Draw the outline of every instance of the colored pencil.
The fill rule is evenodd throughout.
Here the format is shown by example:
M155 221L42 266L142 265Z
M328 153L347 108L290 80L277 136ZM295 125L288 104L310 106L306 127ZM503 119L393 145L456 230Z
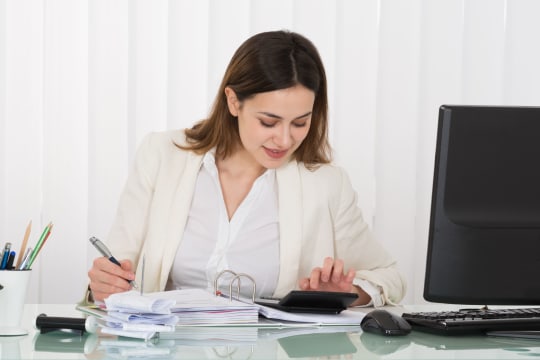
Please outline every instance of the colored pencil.
M50 233L50 231L53 225L51 221L45 228L42 233L42 234L30 256L29 260L25 268L30 269L38 254L42 247L44 242L48 237Z
M31 230L32 222L32 220L30 220L26 228L22 244L20 249L18 258L17 262L15 266L18 269L23 259L26 248Z

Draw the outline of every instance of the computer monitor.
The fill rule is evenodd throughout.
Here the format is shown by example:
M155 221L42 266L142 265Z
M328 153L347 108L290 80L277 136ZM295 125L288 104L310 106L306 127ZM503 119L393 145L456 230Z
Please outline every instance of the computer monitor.
M429 233L424 298L432 302L455 304L499 305L540 305L540 107L464 106L444 105L439 108L439 116Z

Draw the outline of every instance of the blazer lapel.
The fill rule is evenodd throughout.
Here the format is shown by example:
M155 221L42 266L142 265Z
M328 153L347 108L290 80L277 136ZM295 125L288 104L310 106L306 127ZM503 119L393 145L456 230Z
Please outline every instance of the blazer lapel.
M277 296L283 296L291 289L297 287L299 268L299 261L301 253L302 229L302 189L297 162L293 160L286 165L277 169L276 174L278 186L280 245L280 269L277 286L274 295Z
M174 198L171 205L170 212L164 216L168 216L168 224L165 239L166 243L164 247L163 257L160 280L160 288L164 290L176 254L176 250L181 240L189 213L191 203L196 182L200 168L203 156L194 154L193 152L188 152L184 168L176 187Z

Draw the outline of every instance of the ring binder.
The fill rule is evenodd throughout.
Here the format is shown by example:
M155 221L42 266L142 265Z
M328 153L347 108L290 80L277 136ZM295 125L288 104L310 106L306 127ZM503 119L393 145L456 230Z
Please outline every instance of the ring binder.
M229 298L232 302L233 296L232 288L235 282L237 283L237 294L236 299L240 301L240 296L241 278L244 277L249 279L252 283L252 302L255 303L256 293L256 283L254 279L249 275L245 273L237 273L231 270L225 270L222 271L215 276L214 282L214 294L217 296L221 295L221 291L219 289L218 285L218 281L221 276L226 273L232 274L233 276L229 283Z

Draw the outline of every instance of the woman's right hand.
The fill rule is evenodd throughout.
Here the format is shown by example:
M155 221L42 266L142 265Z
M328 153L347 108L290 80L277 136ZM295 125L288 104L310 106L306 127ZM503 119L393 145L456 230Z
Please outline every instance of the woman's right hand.
M93 262L92 268L87 272L90 279L90 285L89 285L94 301L102 301L110 295L116 293L122 292L130 290L133 286L128 282L135 279L135 275L133 271L133 266L131 260L124 260L120 261L121 267L115 264L105 257L98 257Z

